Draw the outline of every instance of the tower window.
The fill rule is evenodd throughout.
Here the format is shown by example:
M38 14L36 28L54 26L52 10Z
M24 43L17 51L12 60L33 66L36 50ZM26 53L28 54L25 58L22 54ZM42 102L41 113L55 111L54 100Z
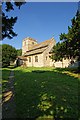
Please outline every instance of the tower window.
M35 62L38 62L38 56L35 56Z
M29 57L29 62L31 62L31 57Z

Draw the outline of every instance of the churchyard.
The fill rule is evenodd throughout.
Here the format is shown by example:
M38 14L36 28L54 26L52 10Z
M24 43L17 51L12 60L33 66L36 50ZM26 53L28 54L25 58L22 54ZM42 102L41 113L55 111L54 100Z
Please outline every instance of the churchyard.
M16 67L18 68L14 68L14 84L13 84L15 92L14 99L16 107L15 110L17 116L15 117L22 118L33 118L36 120L42 120L44 117L44 120L45 120L48 118L52 120L55 120L55 118L64 119L62 118L68 119L72 119L77 120L77 119L79 116L79 107L78 109L79 101L79 92L80 86L79 88L80 75L78 74L73 73L70 69L64 68L66 69L52 68L28 68ZM8 88L9 76L11 69L9 68L3 68L2 71L3 74L2 79L3 86L2 87L2 92L4 93ZM10 98L6 100L3 102L6 103L12 98Z

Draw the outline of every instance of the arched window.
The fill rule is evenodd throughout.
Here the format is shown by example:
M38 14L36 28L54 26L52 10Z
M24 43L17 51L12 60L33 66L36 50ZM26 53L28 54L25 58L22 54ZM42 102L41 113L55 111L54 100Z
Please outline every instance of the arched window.
M34 42L32 42L32 45L34 45Z
M29 62L31 62L31 57L29 57Z
M46 59L47 61L47 57L46 55Z
M35 56L35 62L38 62L38 56Z

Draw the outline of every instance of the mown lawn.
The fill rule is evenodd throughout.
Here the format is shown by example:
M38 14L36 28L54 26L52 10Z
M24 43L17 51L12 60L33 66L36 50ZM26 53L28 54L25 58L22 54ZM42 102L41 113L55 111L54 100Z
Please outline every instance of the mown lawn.
M7 85L9 81L10 69L8 68L2 68L2 92L4 92L8 90L8 85Z
M47 118L51 119L58 118L72 119L77 120L79 116L79 112L78 107L79 103L78 85L79 81L78 74L72 74L72 73L68 71L68 72L64 69L43 68L25 68L17 67L19 68L15 68L14 73L15 71L15 97L17 116L21 118L35 118L35 120L44 120L41 118L44 118L46 120Z

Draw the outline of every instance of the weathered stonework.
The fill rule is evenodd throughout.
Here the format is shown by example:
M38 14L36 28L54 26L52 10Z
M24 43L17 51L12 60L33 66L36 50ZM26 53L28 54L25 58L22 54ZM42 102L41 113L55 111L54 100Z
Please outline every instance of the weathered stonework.
M37 41L29 37L28 37L24 39L22 43L22 54L23 56L25 52L31 49L33 45L37 44Z
M47 40L43 42L38 44L37 41L29 37L27 39L26 37L23 41L22 46L22 56L26 57L26 61L22 62L28 67L48 67L52 66L57 67L62 67L60 68L64 67L68 67L68 66L70 62L68 59L64 60L64 58L62 62L60 61L56 62L51 60L53 59L50 58L50 52L52 49L55 44L56 46L56 40L55 42L54 38L52 38L49 40ZM37 57L37 61L36 59Z

